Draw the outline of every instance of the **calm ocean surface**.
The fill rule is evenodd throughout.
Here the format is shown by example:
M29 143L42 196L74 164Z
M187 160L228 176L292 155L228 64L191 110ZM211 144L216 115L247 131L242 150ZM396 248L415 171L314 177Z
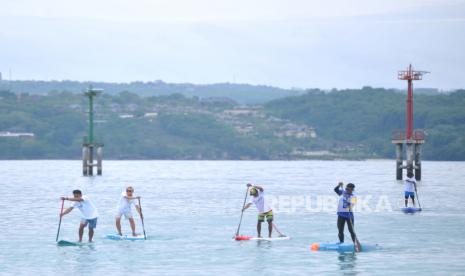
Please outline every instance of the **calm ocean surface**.
M411 274L456 275L465 274L465 162L423 162L423 180L419 185L420 202L425 211L418 214L408 215L399 212L403 198L403 184L395 180L394 160L375 161L104 161L104 175L100 177L81 177L81 161L0 161L0 214L2 229L0 241L0 275L43 275L47 274L90 275L148 275L301 275L318 274L402 275ZM78 188L92 199L100 214L94 244L78 247L57 247L55 241L62 195L71 196L71 191ZM293 238L288 241L250 241L240 242L232 241L239 219L247 182L262 185L273 204L276 224L281 231ZM334 186L340 181L355 183L360 207L355 216L355 230L362 244L379 244L383 248L376 251L356 253L312 252L309 245L314 242L337 242ZM103 236L114 231L114 215L121 191L127 185L134 186L136 195L141 195L148 241L106 241ZM60 239L76 241L80 211L75 210L63 218ZM242 224L241 235L256 235L256 208L246 210ZM128 221L123 221L123 231L129 233ZM137 220L137 231L142 232L140 220Z

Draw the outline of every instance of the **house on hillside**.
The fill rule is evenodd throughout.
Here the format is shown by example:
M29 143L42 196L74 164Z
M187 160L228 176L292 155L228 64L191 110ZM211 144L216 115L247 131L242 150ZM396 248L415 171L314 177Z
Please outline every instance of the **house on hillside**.
M115 103L111 103L109 106L110 110L115 113L120 113L122 110L122 108L120 104Z
M200 104L210 105L230 105L234 106L237 105L237 102L229 98L225 97L209 97L200 99Z
M222 112L226 115L233 116L244 116L259 117L263 118L265 116L260 108L243 106L244 107L240 107L231 109L227 109Z
M275 132L275 136L280 137L293 137L301 139L306 138L316 138L317 136L315 129L313 127L309 127L305 125L299 125L292 123L286 123L286 124L280 127L279 131Z
M137 104L131 103L130 104L126 104L124 107L125 112L126 111L133 112L137 110L138 110L139 106Z
M239 134L244 135L248 135L253 133L254 129L253 125L251 124L247 124L245 125L238 125L234 126L234 128Z
M158 116L158 113L156 112L148 112L144 114L144 117L153 118Z
M1 132L0 133L0 137L4 137L21 138L31 138L35 137L35 135L34 133L22 132L15 132L3 131Z

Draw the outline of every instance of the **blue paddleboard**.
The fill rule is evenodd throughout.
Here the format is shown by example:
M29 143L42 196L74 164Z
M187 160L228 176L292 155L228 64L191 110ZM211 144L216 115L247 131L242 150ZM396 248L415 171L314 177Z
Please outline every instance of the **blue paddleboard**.
M352 243L313 243L311 246L311 250L314 251L330 251L349 252L354 252L354 244ZM379 245L361 244L361 252L363 252L372 251L380 248L380 246Z
M414 213L422 211L422 209L421 208L413 207L404 207L406 208L402 208L401 211L405 213Z
M147 238L142 234L138 234L137 236L127 235L122 235L122 236L118 234L108 234L104 237L107 239L116 240L132 240L130 241L139 240L144 240Z

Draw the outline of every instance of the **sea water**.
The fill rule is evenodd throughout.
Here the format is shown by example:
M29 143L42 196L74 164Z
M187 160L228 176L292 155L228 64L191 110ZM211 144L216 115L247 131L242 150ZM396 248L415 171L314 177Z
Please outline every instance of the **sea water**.
M371 161L105 161L103 176L82 177L80 161L0 161L0 215L1 223L0 248L0 274L40 275L51 274L86 275L145 275L266 275L353 274L404 275L413 273L447 275L465 273L465 162L423 162L423 179L418 186L418 194L423 211L413 215L400 212L403 202L403 182L395 180L395 163L392 159ZM61 205L60 196L72 196L72 189L81 189L93 202L98 209L99 216L93 244L74 247L58 247L55 242ZM273 207L276 226L293 239L282 241L232 241L239 222L247 182L262 186ZM381 250L357 253L314 252L309 249L312 242L337 242L335 205L337 198L333 190L339 181L355 183L358 200L355 221L356 234L362 244L380 244ZM140 195L148 241L117 241L104 239L105 234L115 233L114 218L121 191L128 185L135 187L135 195ZM79 210L74 210L63 218L59 239L78 241ZM245 212L240 231L242 235L256 236L257 209L252 207ZM140 220L134 210L138 233L143 232ZM123 233L130 234L129 223L123 219ZM267 226L265 222L262 235L266 235ZM346 229L346 243L351 241ZM71 202L65 202L65 207L71 206Z

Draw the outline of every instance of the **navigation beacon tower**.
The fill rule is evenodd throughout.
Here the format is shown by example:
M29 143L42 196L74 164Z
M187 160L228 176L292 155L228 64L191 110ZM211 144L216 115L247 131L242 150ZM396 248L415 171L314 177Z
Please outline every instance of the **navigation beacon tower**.
M415 170L415 176L416 180L421 180L421 146L425 141L425 135L423 129L413 129L413 80L422 80L422 76L430 72L424 71L414 71L411 64L410 64L406 71L398 71L398 80L407 80L408 86L406 108L406 129L405 136L401 129L393 132L392 143L396 145L396 180L402 180L403 174L403 169L411 171ZM403 147L404 143L406 147L406 163L403 165Z
M95 142L94 131L94 114L93 105L94 97L102 93L104 91L101 89L96 89L90 86L84 94L86 96L89 98L89 105L88 120L89 118L88 127L88 136L84 137L82 146L83 176L93 176L93 167L97 167L97 174L100 175L102 174L102 168L103 148L104 144L100 142ZM96 155L97 163L94 162L94 156L96 150Z

